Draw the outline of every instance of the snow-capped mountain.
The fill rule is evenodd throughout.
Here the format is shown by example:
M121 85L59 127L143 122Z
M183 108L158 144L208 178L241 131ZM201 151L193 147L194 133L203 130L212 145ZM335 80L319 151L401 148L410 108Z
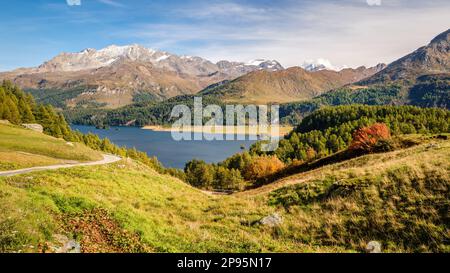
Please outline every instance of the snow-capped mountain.
M277 71L284 70L283 66L279 63L277 61L273 60L257 59L259 60L253 60L246 63L242 62L232 62L223 60L216 63L220 71L226 74L234 76L234 78L241 76L254 71L263 70L271 72Z
M23 68L10 72L0 73L0 79L9 79L25 89L73 91L66 102L67 105L78 105L85 102L105 104L109 107L117 107L129 104L142 98L146 100L160 100L179 95L195 93L212 84L226 80L231 80L251 72L263 70L272 72L285 69L277 61L257 60L248 63L240 62L222 61L215 63L203 58L194 56L182 56L159 50L150 49L140 45L135 45L118 46L114 45L98 50L90 48L76 53L62 53L39 66L34 68Z
M166 52L147 48L140 45L134 44L135 45L118 46L112 45L100 50L90 49L86 49L77 53L63 53L59 55L35 69L34 73L53 72L61 72L78 71L92 69L96 69L111 65L120 60L126 60L135 62L148 63L157 68L165 69L171 71L191 75L208 75L212 73L223 73L235 77L257 70L264 70L273 71L282 70L283 68L277 61L257 60L248 63L238 62L221 61L217 63L213 63L200 57L188 56L180 56Z
M119 60L125 58L134 61L140 60L145 61L154 61L161 57L163 53L137 45L123 46L117 46L113 45L100 50L89 48L77 53L62 53L38 67L35 72L60 72L77 71L90 69L94 69L110 65Z
M283 70L284 69L280 63L274 60L256 59L257 60L253 60L245 64L247 66L254 66L258 67L262 70L275 71Z
M319 59L313 60L307 60L300 66L304 69L311 72L323 70L328 70L339 71L348 67L345 66L341 67L337 67L331 64L331 63L328 59L320 58Z

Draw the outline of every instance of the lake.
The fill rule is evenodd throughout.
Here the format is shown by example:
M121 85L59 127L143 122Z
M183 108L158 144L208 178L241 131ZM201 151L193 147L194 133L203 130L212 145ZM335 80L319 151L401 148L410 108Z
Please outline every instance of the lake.
M124 146L146 152L150 156L156 156L161 163L166 167L179 168L183 170L185 163L195 158L203 160L209 163L217 163L224 160L232 155L242 151L241 146L247 149L256 141L247 140L217 141L209 141L205 140L197 141L177 141L173 140L170 132L162 132L149 130L145 130L135 127L112 127L106 130L98 129L92 126L71 125L72 129L77 130L86 134L90 132L94 134L98 135L102 138L107 138L115 144L119 146Z

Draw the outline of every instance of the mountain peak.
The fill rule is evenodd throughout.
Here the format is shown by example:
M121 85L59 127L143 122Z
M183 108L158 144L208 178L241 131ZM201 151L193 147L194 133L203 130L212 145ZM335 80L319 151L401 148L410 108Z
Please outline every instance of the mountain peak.
M221 61L215 64L203 58L194 56L180 56L163 51L151 49L138 44L122 45L116 45L114 44L98 50L92 48L88 48L76 53L62 53L33 70L34 73L51 72L69 72L96 69L114 64L119 60L125 59L136 62L147 63L159 68L179 73L192 75L196 76L201 75L210 75L218 72L227 74L231 79L256 70L276 71L284 69L277 61L273 60L258 59L248 63L238 62Z
M360 83L363 84L367 84L382 83L400 80L415 81L417 77L424 75L432 74L449 73L450 71L450 29L435 37L427 46L423 46L411 53L393 62L380 72Z
M442 42L450 43L450 29L449 29L435 37L430 43L431 44L436 44Z
M345 68L347 68L347 66L337 67L331 64L331 62L327 59L321 58L319 58L315 60L307 60L299 67L301 67L306 70L312 72L323 70L328 70L339 71Z

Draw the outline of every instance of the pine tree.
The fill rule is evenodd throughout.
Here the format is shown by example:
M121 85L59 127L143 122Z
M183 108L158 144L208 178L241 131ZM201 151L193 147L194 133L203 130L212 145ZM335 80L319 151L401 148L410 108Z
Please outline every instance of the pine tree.
M12 98L6 98L5 107L6 109L4 118L10 121L11 123L16 124L20 124L21 122L20 114L16 102L15 104Z
M22 123L33 123L35 122L35 118L32 112L32 111L31 107L29 103L23 99L20 99L19 102L19 107L18 107L20 114Z

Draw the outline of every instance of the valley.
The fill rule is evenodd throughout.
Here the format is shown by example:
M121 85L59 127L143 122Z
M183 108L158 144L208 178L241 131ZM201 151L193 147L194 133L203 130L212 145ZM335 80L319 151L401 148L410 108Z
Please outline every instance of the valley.
M368 155L292 176L263 187L228 196L215 196L207 195L177 179L167 175L162 175L137 161L126 159L109 165L80 167L61 170L46 171L0 179L1 209L10 213L0 215L2 236L0 242L1 251L48 252L60 251L66 242L54 239L71 233L80 244L83 252L306 252L346 252L363 251L367 242L376 239L383 242L383 250L387 252L436 251L447 251L445 225L439 220L449 198L445 197L448 181L450 142L431 137L409 136L419 142L416 146L387 153ZM275 213L281 215L283 222L273 227L259 224L260 220ZM427 236L422 239L414 235L425 228ZM73 225L79 225L78 229L73 229Z

